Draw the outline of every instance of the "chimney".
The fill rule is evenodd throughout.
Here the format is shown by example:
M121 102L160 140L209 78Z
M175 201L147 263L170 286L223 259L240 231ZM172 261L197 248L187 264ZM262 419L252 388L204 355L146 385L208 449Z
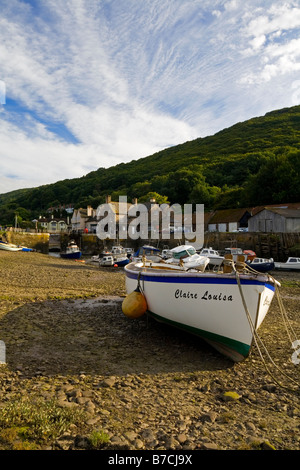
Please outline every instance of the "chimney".
M137 198L133 198L132 200L132 204L135 205L137 205L138 201L138 199Z
M91 206L87 206L87 216L90 217L92 216L92 207Z
M107 204L111 202L111 196L110 195L106 195L106 202Z

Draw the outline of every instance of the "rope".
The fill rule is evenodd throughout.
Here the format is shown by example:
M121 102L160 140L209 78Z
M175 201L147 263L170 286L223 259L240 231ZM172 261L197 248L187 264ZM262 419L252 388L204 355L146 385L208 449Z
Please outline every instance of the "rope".
M258 343L260 342L262 347L265 351L270 361L274 366L277 369L287 378L293 382L299 387L299 385L293 378L288 376L277 364L275 364L262 340L258 334L253 323L249 312L246 303L242 289L239 272L235 271L236 273L236 277L243 304L246 314L253 336L253 338L257 348L262 361L266 369L266 370L273 379L280 387L289 389L290 388L281 384L272 373L269 368L264 358L260 347ZM278 288L277 290L275 279L271 277L274 281L275 287L276 292L278 293ZM296 391L293 388L292 391ZM286 326L286 321L285 324Z
M254 341L261 359L267 372L280 387L296 391L296 390L281 384L271 372L262 353L262 349L264 349L265 353L273 366L288 379L299 387L298 382L288 375L275 363L258 333L254 325L247 306L244 296L240 280L240 274L243 273L255 275L257 276L262 274L241 260L234 263L232 259L228 259L224 258L223 263L228 269L230 267L235 274L245 312L251 329ZM270 280L274 283L276 295L285 328L293 349L296 351L295 345L297 345L298 341L292 340L289 330L289 328L296 339L296 335L289 320L277 287L277 281L270 275L268 275ZM144 257L142 260L145 267L147 261L150 262L150 268L152 263ZM140 277L141 273L138 274L138 284L143 294L143 291L140 285ZM261 348L259 345L260 342Z

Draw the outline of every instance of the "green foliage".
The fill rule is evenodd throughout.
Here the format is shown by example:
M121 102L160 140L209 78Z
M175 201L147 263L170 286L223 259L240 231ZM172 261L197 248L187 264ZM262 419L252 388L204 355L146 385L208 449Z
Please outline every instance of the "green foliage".
M282 155L276 155L265 160L257 174L257 175L250 177L246 185L247 195L247 200L248 204L266 204L274 202L299 202L300 178L300 151L291 150L290 152Z
M143 203L148 202L152 199L155 199L156 202L161 205L162 204L168 204L169 202L167 198L167 196L163 196L159 194L156 192L150 192L140 198L139 199L139 203Z
M151 193L156 193L171 203L204 203L206 208L241 207L264 204L300 201L299 166L300 128L300 105L271 112L262 117L254 118L227 128L213 135L168 148L153 155L126 163L122 163L108 169L100 168L80 178L60 181L54 184L0 194L0 224L13 224L16 212L23 220L30 220L44 214L47 208L61 204L72 204L76 207L97 206L105 201L105 195L110 194L113 200L118 200L118 195L127 195L129 201L136 197L140 199ZM27 210L26 217L21 210Z
M76 408L62 408L53 400L49 401L45 401L41 399L33 400L18 400L16 399L9 402L1 408L0 421L0 441L11 446L14 450L16 441L26 442L26 448L28 448L28 443L32 442L41 443L41 442L54 439L69 429L71 424L79 425L84 417L84 413L80 410Z
M96 449L101 449L102 446L110 441L109 435L103 431L101 430L97 431L93 431L90 436L89 439L90 444L92 448L93 449L98 450Z

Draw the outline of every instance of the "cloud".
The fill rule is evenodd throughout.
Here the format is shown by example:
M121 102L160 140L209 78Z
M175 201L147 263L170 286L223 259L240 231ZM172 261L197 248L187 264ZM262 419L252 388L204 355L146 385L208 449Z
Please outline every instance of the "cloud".
M159 150L199 137L212 134L235 123L277 108L292 105L298 92L290 87L299 69L299 40L297 36L300 10L296 2L279 0L252 0L251 6L239 0L165 0L124 1L72 0L48 0L44 3L30 0L0 0L1 13L0 24L0 82L6 87L6 104L0 103L0 193L19 187L36 186L61 179L81 176L89 171L153 154ZM286 92L289 86L291 90L290 97Z
M300 7L296 6L292 3L284 2L278 2L263 12L258 11L256 16L249 21L249 15L247 15L248 25L243 29L243 34L249 41L248 45L251 46L241 52L246 56L255 56L258 58L255 69L240 79L240 83L246 83L251 84L263 82L267 82L281 75L294 73L299 71L300 67L300 40L294 37L293 33L297 34L300 27Z

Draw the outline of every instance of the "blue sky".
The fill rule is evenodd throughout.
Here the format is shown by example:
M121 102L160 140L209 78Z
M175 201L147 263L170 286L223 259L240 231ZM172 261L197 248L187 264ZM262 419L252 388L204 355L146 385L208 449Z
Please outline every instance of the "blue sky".
M171 146L209 135L237 123L273 110L300 104L300 0L148 0L28 0L0 0L0 193L82 176L93 170L144 157Z

